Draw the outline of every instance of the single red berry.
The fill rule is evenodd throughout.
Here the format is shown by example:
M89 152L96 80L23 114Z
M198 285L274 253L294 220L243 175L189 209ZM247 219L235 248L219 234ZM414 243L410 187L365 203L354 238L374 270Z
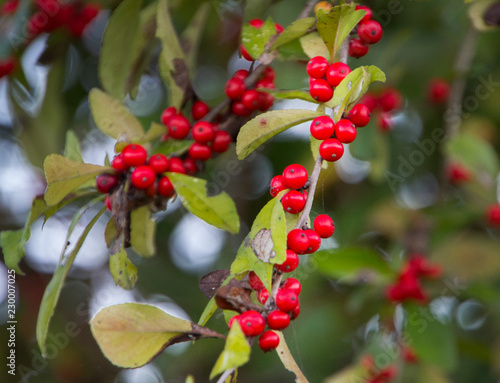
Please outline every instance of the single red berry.
M270 295L267 289L265 288L264 288L260 290L257 295L257 298L260 303L264 305L267 301Z
M175 139L183 139L187 137L189 133L190 129L190 124L187 118L180 114L178 114L171 117L168 121L168 128L169 136Z
M142 165L137 167L132 171L130 179L133 186L138 189L147 189L154 184L156 178L156 174L150 167L146 165Z
M331 137L333 135L335 127L334 121L328 116L324 115L325 116L320 116L315 118L312 122L310 128L311 135L316 139L320 140L324 140Z
M110 197L109 199L109 194L107 197L106 195L105 202L104 200L105 205L109 211L112 211L112 207Z
M168 177L165 176L161 178L160 179L158 183L158 194L164 197L168 198L172 197L175 193L175 190L173 185Z
M263 283L254 271L250 271L248 274L249 283L251 288L256 291L259 291L263 289L264 287Z
M233 75L233 78L238 78L244 81L248 76L249 74L248 70L243 69L239 69L241 70L237 70Z
M391 130L393 126L393 121L392 116L390 113L386 112L387 113L381 113L378 117L378 121L377 121L379 129L383 132L387 132Z
M186 158L182 160L182 163L184 168L186 172L186 174L193 175L197 173L198 172L198 168L196 162L196 160L190 157L186 157Z
M116 155L111 162L111 166L118 172L123 172L127 170L128 170L128 166L124 164L122 153L120 153Z
M244 58L248 61L254 61L254 59L249 53L246 49L244 45L242 43L240 46L240 52L242 57Z
M282 27L279 23L275 23L275 25L276 33L279 34L284 31L283 25Z
M251 25L253 27L258 29L262 27L263 23L264 23L263 20L259 19L253 19L249 21L249 25Z
M117 185L119 181L117 176L113 174L105 173L101 173L103 174L98 175L96 179L96 187L99 192L104 193L108 193Z
M329 65L328 60L324 57L320 56L316 56L312 58L311 58L307 64L306 69L308 75L313 78L317 79L321 79L325 77Z
M386 88L381 94L378 101L379 105L384 112L389 112L393 110L401 108L403 101L402 97L399 91L395 89L391 88Z
M348 54L350 57L359 58L364 56L368 53L369 49L369 45L365 43L359 39L351 39L350 43L349 44Z
M305 232L304 234L304 230L298 229L293 229L288 233L287 238L287 247L291 250L298 254L305 254L309 247L309 238Z
M344 147L342 143L338 139L334 138L329 139L325 140L320 144L319 149L319 153L323 159L330 162L337 161L343 156L344 152Z
M293 320L297 318L299 316L300 312L300 301L299 303L293 311L289 313L290 315L291 320Z
M414 349L409 346L403 345L402 344L401 348L403 360L408 363L417 363L419 360L418 356Z
M243 333L247 336L251 337L260 335L264 331L266 323L264 319L260 313L256 311L252 310L248 310L241 314L239 320Z
M381 25L377 21L373 20L368 20L359 24L358 33L360 40L368 44L374 44L380 41L382 37L383 33Z
M353 106L348 115L348 117L356 127L362 127L366 126L369 122L370 121L371 113L370 109L367 105L363 104L360 103Z
M206 121L198 121L193 125L192 130L192 135L194 140L200 144L204 144L209 142L213 140L215 136L215 132L213 126L210 122Z
M273 105L274 101L274 96L271 94L266 92L260 91L259 92L259 96L260 106L259 110L262 111L266 111L270 109Z
M371 111L375 110L378 106L378 99L374 94L370 93L367 93L361 98L360 103L367 106L370 110Z
M321 244L321 238L317 232L313 230L309 229L308 230L304 230L309 239L309 247L307 251L308 254L312 254L318 250Z
M329 66L326 74L326 78L329 84L334 87L338 86L343 79L352 71L347 64L340 62L336 62Z
M286 252L286 258L285 262L281 264L276 266L277 269L285 273L291 272L295 270L298 266L299 264L299 258L296 253L289 249L287 249Z
M270 193L272 197L276 197L281 191L286 189L286 186L284 185L283 178L281 175L276 175L278 176L273 177L270 183Z
M450 84L445 80L441 78L436 78L431 80L429 84L428 93L428 100L434 104L442 104L446 103L449 97L450 91Z
M263 332L261 336L259 338L259 347L265 352L267 352L277 348L280 342L279 337L275 332L269 330L264 332Z
M232 139L230 135L227 131L217 131L211 144L212 151L216 152L217 153L222 153L228 150L229 146L232 142Z
M486 212L487 218L488 223L492 225L500 228L500 204L496 203L498 204L493 204L488 207Z
M241 101L247 110L252 111L259 109L261 105L260 102L259 92L254 89L249 90L245 91L241 97Z
M168 124L169 119L178 113L177 109L174 107L168 107L162 112L161 117L161 121L166 127Z
M168 158L164 155L160 153L161 154L155 154L151 156L148 162L148 164L153 170L156 174L160 174L165 172L167 171L169 166L169 162Z
M194 120L199 120L206 116L208 114L209 110L209 109L208 105L204 102L200 100L198 100L193 103L191 111L192 116Z
M471 174L469 170L464 166L459 163L452 163L448 166L447 170L448 178L451 183L458 184L468 182L471 178Z
M273 68L269 66L268 66L266 67L265 67L262 75L262 79L265 79L269 81L273 82L275 78L275 72Z
M300 192L296 190L289 190L283 197L281 201L284 210L291 214L296 214L300 212L304 209L306 202L306 197Z
M356 137L357 133L356 127L353 122L347 119L340 119L335 126L335 135L338 140L343 143L350 143L354 141Z
M275 301L277 308L282 311L286 312L290 312L294 310L297 306L299 302L298 296L294 291L287 289L282 289L282 288L278 290Z
M190 157L194 159L204 161L208 160L211 156L211 150L209 146L195 142L190 147L188 152Z
M302 165L298 164L294 164L287 166L284 170L282 174L283 180L283 184L288 188L295 189L299 189L304 186L308 179L308 174L306 169Z
M228 326L230 330L232 326L235 320L236 321L239 323L240 323L240 321L241 315L233 315L235 316L231 317L228 323Z
M281 287L284 289L289 289L295 292L297 295L298 296L301 292L302 287L300 282L295 278L291 278L291 277L286 279Z
M181 159L177 157L174 157L170 159L169 170L169 172L177 173L186 174L186 171L183 165L183 163Z
M258 81L257 82L255 86L255 88L262 88L271 89L275 89L275 86L274 82L266 78L265 78Z
M16 67L16 58L14 57L9 57L5 59L0 59L0 78L7 76L13 72Z
M0 9L0 15L9 15L15 13L19 5L20 1L21 0L7 0L2 6Z
M243 117L247 117L251 115L252 113L252 111L247 109L241 101L234 101L231 106L231 110L235 115Z
M310 79L310 85L309 90L310 94L316 101L321 102L326 102L330 100L333 96L333 89L331 85L327 81L323 79Z
M129 144L122 150L121 155L124 163L126 167L134 167L146 164L147 156L147 151L141 145L137 144Z
M314 226L314 231L322 238L328 238L332 236L335 230L335 226L331 217L325 214L320 214L314 219L313 228Z
M373 16L373 13L371 9L367 6L360 5L356 5L355 8L355 10L362 10L366 11L366 13L363 17L360 22L363 22L371 20Z
M241 97L246 90L246 88L244 80L238 77L233 77L226 82L225 88L225 92L229 99L235 100Z
M267 324L270 329L275 330L283 330L287 328L289 326L290 322L290 317L288 313L277 310L274 310L269 313L267 317Z

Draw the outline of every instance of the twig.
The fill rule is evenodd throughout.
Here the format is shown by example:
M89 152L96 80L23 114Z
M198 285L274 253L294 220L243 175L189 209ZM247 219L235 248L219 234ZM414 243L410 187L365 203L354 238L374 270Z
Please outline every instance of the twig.
M224 383L227 378L232 374L235 372L235 368L232 368L227 370L222 374L217 382L218 383Z
M296 228L302 228L306 224L309 217L314 199L314 195L321 170L323 159L318 155L313 171L310 176L309 181L309 186L308 195L307 199L306 204L295 227Z
M306 5L303 9L299 15L298 19L300 19L308 17L311 12L318 1L316 0L309 0Z

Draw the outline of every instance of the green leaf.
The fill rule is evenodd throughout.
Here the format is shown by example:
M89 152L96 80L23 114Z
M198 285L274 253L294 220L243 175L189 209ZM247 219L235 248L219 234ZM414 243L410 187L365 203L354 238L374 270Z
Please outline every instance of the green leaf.
M265 92L273 95L274 97L282 99L299 99L310 102L317 102L311 97L309 92L301 90L282 90L266 88L259 88L256 90Z
M318 32L312 32L300 38L300 43L303 50L308 57L311 58L318 56L324 57L328 60L330 60L330 54L323 40Z
M248 362L250 357L251 348L247 341L246 337L242 331L238 322L234 321L227 338L224 349L217 360L210 374L210 380L227 370L240 367Z
M126 303L107 307L98 312L90 322L91 331L101 350L108 360L115 365L124 368L135 368L145 365L166 348L172 344L210 337L224 337L213 331L197 325L189 321L172 316L157 307L145 304L133 303Z
M115 240L117 239L118 232L116 226L115 220L111 217L108 222L106 226L104 234L107 247L110 248Z
M139 121L128 110L122 103L99 89L95 88L89 92L89 101L93 119L97 127L105 134L115 139L125 139L128 143L140 138L144 135L144 131Z
M242 32L241 36L242 42L245 48L250 55L252 57L256 59L264 52L266 45L271 37L275 35L276 33L275 23L269 17L260 28L256 28L247 23L244 24L242 28Z
M66 134L66 139L64 152L64 156L68 158L73 161L79 162L83 162L80 145L78 139L76 135L73 130L68 130Z
M62 256L58 266L45 290L40 306L36 327L36 335L39 346L43 356L47 358L47 353L46 342L50 324L52 318L59 299L60 294L69 271L75 259L90 231L107 208L103 207L90 222L83 231L70 254L66 257ZM79 214L75 215L75 218L71 224L76 223L86 209L81 209ZM72 228L68 231L68 238L70 233ZM64 254L65 249L62 250Z
M301 45L300 39L296 39L283 45L278 48L279 56L280 58L285 60L302 61L307 61L309 58L304 51ZM324 44L320 38L321 42L324 47Z
M50 206L54 205L60 202L70 193L86 182L91 180L101 173L112 170L111 168L98 165L89 164L73 161L63 156L55 154L51 154L44 160L44 170L48 186L45 195L45 202Z
M277 38L271 46L270 50L273 50L283 45L304 35L310 29L315 25L316 21L315 17L308 17L306 18L299 19L293 22L288 26L279 34Z
M358 365L350 366L343 369L331 376L325 379L324 383L341 383L362 382L366 382L365 376L368 378L369 370L362 367Z
M167 0L160 0L158 4L156 37L160 39L162 45L162 49L159 58L159 64L160 74L170 93L169 105L179 109L191 88L187 64L171 19Z
M186 29L183 32L180 39L181 45L184 49L187 64L192 75L196 68L196 61L200 43L210 11L210 2L200 4L197 10Z
M322 8L318 13L317 29L327 47L331 57L333 58L343 42L352 30L366 14L366 11L361 10L355 11L355 8L354 4L345 4L333 7L327 14Z
M122 99L126 94L125 89L126 83L134 64L135 59L139 53L140 46L131 43L135 40L139 32L139 15L143 0L123 0L118 6L111 15L104 33L100 54L99 67L99 76L101 83L106 91L115 98Z
M134 286L137 280L137 269L130 261L125 250L122 245L119 252L114 254L110 255L109 263L110 269L111 274L116 284L126 290L131 290Z
M291 110L277 110L263 113L249 121L241 128L237 138L236 147L236 152L239 159L244 159L258 147L269 139L293 126L297 125L304 122L309 121L322 114L314 111L289 109Z
M204 326L215 312L216 311L218 307L215 301L215 294L209 301L198 321L198 325ZM229 281L233 279L234 277L235 276L230 274L226 279L221 285L222 286L223 286L229 283Z
M156 250L155 242L156 228L156 222L152 217L151 211L146 205L132 210L130 218L130 242L135 251L140 255L144 257L150 257L154 255Z
M191 375L190 375L186 377L185 383L195 383L194 377Z
M210 224L220 229L225 230L233 234L237 234L240 229L239 217L237 213L235 204L228 194L224 192L214 196L207 196L207 181L202 179L189 176L178 173L167 173L168 178L170 179L185 208L193 214Z
M423 308L415 304L406 304L408 320L405 337L408 341L408 343L415 351L421 360L435 366L441 367L445 370L450 371L456 367L458 360L457 346L453 328L450 324L443 324L433 317L428 308Z
M170 139L160 143L154 147L153 152L155 154L159 153L163 154L167 156L179 156L188 151L189 147L191 146L194 141L192 140L174 140Z
M391 278L393 273L388 263L384 260L374 251L369 249L354 247L345 247L347 248L324 250L320 250L314 254L314 261L319 272L331 278L337 279L342 282L349 283L356 282L361 275L366 276L369 271L377 279L385 280Z

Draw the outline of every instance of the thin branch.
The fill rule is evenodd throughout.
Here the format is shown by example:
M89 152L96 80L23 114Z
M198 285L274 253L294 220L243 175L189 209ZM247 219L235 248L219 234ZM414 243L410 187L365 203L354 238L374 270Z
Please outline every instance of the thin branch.
M224 383L228 377L232 375L235 371L235 368L232 368L227 370L222 374L217 382L218 383Z
M318 155L313 171L310 176L309 181L309 186L308 195L307 199L306 204L295 227L296 229L301 228L306 224L309 217L314 199L317 184L321 170L323 159Z
M314 7L318 1L319 0L309 0L306 5L303 9L301 13L299 15L298 19L307 18L314 8Z

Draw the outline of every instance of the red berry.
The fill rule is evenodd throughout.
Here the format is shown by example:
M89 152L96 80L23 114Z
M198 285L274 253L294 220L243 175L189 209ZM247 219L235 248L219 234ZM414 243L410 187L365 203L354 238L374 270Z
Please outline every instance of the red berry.
M262 111L266 111L271 108L274 102L274 97L272 94L261 91L259 91L259 98L260 106L259 110Z
M156 154L152 156L151 156L148 162L148 164L153 170L156 174L160 174L166 172L168 169L169 165L169 161L167 157L165 155L161 154Z
M316 56L316 57L311 58L307 64L306 69L308 75L313 78L317 79L321 79L326 76L326 73L329 65L328 60L324 57L320 56Z
M297 164L288 165L284 170L282 174L283 180L283 184L288 188L295 189L299 189L304 186L308 179L308 174L306 169L301 165Z
M279 23L275 23L275 27L277 34L279 34L284 31L283 25L282 27Z
M198 100L193 103L191 113L194 120L199 120L206 116L208 114L209 110L209 109L208 105L204 102L200 100Z
M431 102L435 104L443 104L447 102L450 92L450 84L446 80L439 78L434 78L429 84L428 97Z
M369 45L365 43L359 39L352 39L349 44L349 48L348 52L349 56L357 58L363 57L364 56L368 53L369 49Z
M247 110L252 111L259 109L261 105L259 92L254 89L249 90L245 91L241 97L241 101Z
M250 25L255 28L261 28L264 22L260 19L253 19L249 21L249 25Z
M242 96L243 94L246 90L246 88L244 80L238 77L233 77L226 82L225 88L225 92L229 99L235 100Z
M161 117L161 121L166 127L168 124L169 119L178 113L176 108L174 107L168 107L162 112Z
M333 89L331 85L327 81L323 79L310 79L310 85L309 90L310 94L316 101L321 102L326 102L330 100L333 96Z
M350 143L354 141L356 137L357 133L356 126L350 120L346 119L341 119L335 126L335 135L338 140L343 143Z
M240 50L242 57L249 61L254 61L253 57L250 55L242 43L240 46Z
M265 288L262 282L255 272L254 271L250 271L248 274L249 283L251 288L256 291L259 291Z
M222 153L228 150L229 146L232 142L232 139L229 133L225 131L217 131L211 144L211 147L214 152L218 153Z
M211 156L211 150L209 146L195 142L190 147L188 152L190 157L194 159L199 160L205 161L208 160Z
M371 113L370 108L366 105L361 103L359 104L354 105L349 113L348 117L352 122L352 123L358 127L362 127L366 126L369 122L370 121Z
M267 301L269 297L269 293L267 289L265 288L264 288L260 290L257 295L257 298L260 303L264 305Z
M300 192L296 190L289 190L283 197L281 201L284 210L291 214L296 214L300 212L304 209L306 202L306 197Z
M401 108L403 101L401 94L396 89L388 88L382 92L379 98L378 102L380 106L384 112L389 112L393 110Z
M290 315L291 320L293 320L297 318L299 316L300 312L300 301L299 303L293 311L289 313Z
M165 176L161 178L160 179L158 183L158 191L159 195L168 198L172 197L175 193L175 190L173 185L168 177Z
M14 70L16 66L16 61L15 57L9 57L5 59L0 59L0 78L7 76L14 71Z
M287 328L289 326L290 322L290 317L288 313L277 310L274 310L269 313L267 317L267 323L269 328L273 330L283 330Z
M487 219L488 223L492 225L500 228L500 204L496 204L490 205L487 209Z
M378 125L381 131L383 132L387 132L391 130L393 125L392 115L389 113L381 113L378 117Z
M324 214L320 214L314 219L313 228L314 226L314 231L322 238L328 238L332 236L335 230L335 226L332 219L328 215Z
M282 286L283 289L288 289L294 291L298 296L301 292L302 287L300 282L297 279L293 278L287 278Z
M99 192L104 193L108 193L117 185L119 181L117 176L112 174L105 173L99 174L96 179L96 187Z
M261 336L259 338L259 347L265 352L272 351L270 350L276 349L279 344L279 336L274 332L269 330L264 332L263 332Z
M315 138L319 140L324 140L331 137L334 133L335 125L332 119L326 115L320 116L315 118L312 122L310 128L311 135Z
M133 186L138 189L147 189L154 184L156 179L156 175L154 171L150 167L146 165L142 165L137 167L132 171L130 179Z
M195 159L188 157L181 161L186 172L186 174L193 175L197 173L198 171L198 167L197 167Z
M291 250L298 254L305 254L309 247L309 238L304 230L298 229L293 229L288 233L287 238L287 247Z
M295 270L298 267L299 263L299 259L297 255L297 254L289 249L287 249L286 252L286 258L285 262L281 264L276 266L277 269L285 273L291 272Z
M324 160L332 162L340 159L343 155L344 151L344 147L342 143L338 139L334 138L329 138L331 139L324 140L320 145L319 149L319 153Z
M231 110L235 115L243 117L247 117L251 115L252 113L252 111L247 109L241 101L234 101L231 106Z
M270 193L272 197L276 197L281 191L286 189L286 186L284 185L283 178L281 175L276 175L278 176L273 177L270 183Z
M233 78L238 78L244 81L248 76L249 74L248 70L242 69L240 69L233 74Z
M264 68L264 70L262 76L263 79L273 82L275 78L275 72L273 68L269 66L268 66Z
M167 127L168 127L169 136L175 139L183 139L187 137L189 133L190 129L190 124L187 118L180 114L178 114L171 117L168 121Z
M241 315L235 315L229 320L228 325L228 326L230 330L232 326L234 321L237 321L239 324L240 322Z
M377 21L373 20L368 20L359 24L358 33L359 38L364 42L368 44L374 44L380 41L382 37L383 33L381 25Z
M367 93L361 98L360 103L367 106L371 112L372 111L375 110L378 106L378 98L374 95L371 93Z
M194 140L199 143L204 144L209 142L213 140L215 136L215 132L213 126L210 122L204 121L199 121L194 124L192 128L192 135Z
M362 10L366 11L366 13L363 17L360 22L363 22L371 20L373 16L373 13L371 9L367 6L360 5L356 5L355 8L355 10Z
M174 157L170 159L169 170L170 172L177 173L185 174L186 172L185 167L184 169L183 163L181 159L176 157Z
M17 10L18 6L19 6L20 0L7 0L2 6L0 9L0 15L7 15L12 14Z
M261 88L274 89L275 87L275 86L274 82L268 79L265 78L258 81L257 82L255 86L257 88Z
M112 211L112 208L111 201L109 197L110 196L106 196L105 201L104 200L105 205L109 211Z
M330 65L328 69L326 74L326 78L329 84L334 87L338 86L343 79L352 71L347 64L341 62L337 62Z
M251 337L260 335L264 331L265 327L265 320L259 312L253 310L249 310L241 314L239 319L240 325L242 330L245 335Z
M134 167L146 164L147 156L147 152L141 145L135 144L129 144L122 150L121 155L124 163L126 167Z
M288 289L282 289L282 288L278 290L275 301L277 308L282 311L286 312L290 312L294 310L297 306L299 301L297 294L293 291Z
M116 155L111 162L111 166L116 170L119 172L122 172L128 170L128 166L124 164L122 153L120 153Z
M451 163L448 167L447 171L448 175L448 178L451 183L458 184L462 183L467 182L471 179L471 175L469 170L464 166L458 163Z
M307 251L308 254L312 254L318 250L321 244L321 239L317 232L313 230L309 229L310 230L305 230L305 232L309 239L309 247Z

